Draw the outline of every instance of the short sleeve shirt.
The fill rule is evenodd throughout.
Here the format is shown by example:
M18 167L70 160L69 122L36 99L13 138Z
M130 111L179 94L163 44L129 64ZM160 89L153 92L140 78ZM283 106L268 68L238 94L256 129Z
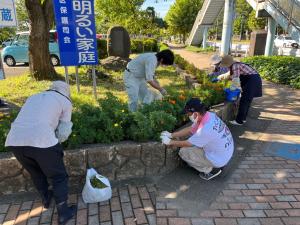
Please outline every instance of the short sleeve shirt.
M148 81L150 81L154 79L155 71L157 67L158 63L156 55L156 53L145 53L138 56L132 60L128 63L127 68L130 72L131 74L137 78L143 78Z
M221 167L227 164L231 158L233 154L234 149L234 145L233 138L230 131L226 125L215 113L207 112L203 119L205 121L200 123L196 129L193 128L193 134L188 140L191 144L204 150L206 158L216 167Z
M57 127L60 120L66 122L71 121L72 105L70 101L65 97L53 91L47 91L32 96L28 98L12 125L6 140L5 146L28 146L42 148L46 148L51 147L57 144L58 140L55 135L55 131Z

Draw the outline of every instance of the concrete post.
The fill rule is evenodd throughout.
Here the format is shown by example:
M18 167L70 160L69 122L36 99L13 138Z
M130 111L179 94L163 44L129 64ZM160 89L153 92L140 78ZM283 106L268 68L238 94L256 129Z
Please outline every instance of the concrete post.
M265 56L271 56L273 52L273 46L275 37L276 29L276 22L272 17L268 17L268 31L266 43L265 50Z
M225 0L224 15L223 24L222 37L221 50L220 54L223 55L227 55L229 52L231 40L232 32L232 27L234 15L235 0Z
M202 49L203 48L204 50L207 46L206 44L207 40L208 32L209 27L207 26L205 26L203 32Z

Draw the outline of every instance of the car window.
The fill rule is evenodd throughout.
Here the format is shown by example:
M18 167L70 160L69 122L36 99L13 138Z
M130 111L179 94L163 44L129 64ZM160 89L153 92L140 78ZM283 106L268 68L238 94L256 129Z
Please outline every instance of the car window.
M25 34L23 35L19 35L18 42L18 44L25 45L23 44L28 44L29 40L29 35Z

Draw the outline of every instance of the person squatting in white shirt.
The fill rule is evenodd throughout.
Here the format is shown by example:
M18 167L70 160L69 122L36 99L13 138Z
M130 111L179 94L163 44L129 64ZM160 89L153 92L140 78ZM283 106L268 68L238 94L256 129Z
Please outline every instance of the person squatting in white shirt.
M5 145L15 156L22 165L30 174L33 182L41 197L44 208L49 208L50 203L53 195L55 200L58 214L58 221L59 225L64 224L76 214L76 206L67 206L68 192L68 177L63 160L63 149L60 143L67 140L72 131L72 124L71 120L72 108L72 103L70 99L70 89L69 85L62 81L54 81L49 90L36 94L28 98L19 113L12 125L7 137ZM53 190L49 190L48 180L52 181Z
M232 135L225 123L214 113L206 111L209 109L197 98L191 98L186 104L184 108L183 113L187 114L192 122L192 125L177 132L171 133L167 131L163 131L161 134L162 143L168 145L180 147L179 156L190 166L200 172L199 176L203 179L209 180L217 176L221 173L224 166L227 165L232 157L234 149L234 143ZM189 137L187 140L173 140L177 138Z

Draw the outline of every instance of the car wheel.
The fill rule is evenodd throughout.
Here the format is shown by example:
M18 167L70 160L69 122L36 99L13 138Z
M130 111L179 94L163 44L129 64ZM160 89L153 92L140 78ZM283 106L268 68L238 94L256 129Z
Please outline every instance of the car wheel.
M294 48L298 49L299 48L299 44L297 43L293 43L291 46Z
M59 66L60 64L60 60L59 59L56 55L52 55L50 56L51 64L54 66Z
M11 67L16 65L16 63L15 59L11 56L6 56L5 58L5 62L7 65L7 66Z

